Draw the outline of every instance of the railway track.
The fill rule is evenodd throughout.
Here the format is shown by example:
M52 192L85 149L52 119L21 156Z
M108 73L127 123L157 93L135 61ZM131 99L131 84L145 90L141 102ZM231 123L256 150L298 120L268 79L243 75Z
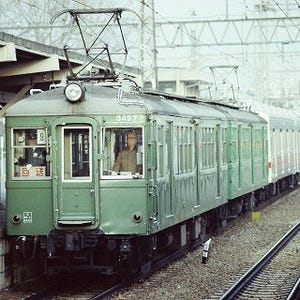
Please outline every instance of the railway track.
M201 242L197 241L190 245L176 251L167 256L157 260L151 267L150 271L144 274L136 274L114 282L112 281L103 283L99 280L102 283L97 284L93 279L89 280L93 283L89 284L86 278L81 281L76 278L70 280L57 282L56 284L40 292L35 293L25 298L24 300L40 300L45 299L49 300L53 299L57 300L64 299L62 300L75 299L85 299L94 300L105 299L129 287L135 282L143 280L152 273L156 272L173 261L180 258L193 249L200 246Z
M145 278L139 274L137 275L122 281L116 281L108 283L102 284L103 279L98 279L96 283L86 284L86 281L92 282L93 280L85 280L83 279L76 284L74 279L69 286L64 280L58 282L64 282L63 287L61 285L58 289L53 287L49 289L49 293L46 291L27 297L26 300L31 299L48 299L46 300L54 299L58 300L63 299L63 300L74 299L88 299L92 300L101 299L107 299L113 295L117 295L120 291L128 289L133 283ZM150 274L158 271L162 268L167 265L172 261L178 259L194 248L196 248L200 245L200 241L191 247L187 247L172 253L172 255L163 259L157 260L157 262L153 264L150 272L145 274L144 277L146 277ZM226 227L230 227L235 222L229 222ZM271 278L275 272L271 270L270 274ZM292 281L289 288L292 291ZM220 298L223 299L234 299L232 298ZM296 298L290 298L289 300L298 299ZM74 290L71 286L75 287L78 286ZM277 286L276 282L273 286ZM218 300L221 294L219 293ZM299 223L298 225L298 231L299 229ZM248 299L247 297L243 299ZM300 243L298 248L299 250Z
M144 277L147 277L152 273L159 271L159 270L173 261L183 256L188 252L198 247L202 243L199 241L197 241L193 243L193 244L172 253L166 257L159 259L154 263L152 264L151 269L150 271L145 274L140 274L134 275L125 281L117 283L114 285L98 293L87 299L91 300L95 300L106 299L116 293L122 290L123 289L127 288L133 283L146 278ZM71 298L69 299L73 299L75 298Z
M258 262L236 281L236 283L221 296L220 300L243 299L255 298L256 299L291 299L289 300L299 299L299 280L297 281L300 275L299 266L297 260L295 263L290 255L291 251L299 251L300 239L300 223L298 223L275 244Z
M300 299L300 276L297 281L293 287L290 293L289 292L289 296L285 299L288 300L293 300Z

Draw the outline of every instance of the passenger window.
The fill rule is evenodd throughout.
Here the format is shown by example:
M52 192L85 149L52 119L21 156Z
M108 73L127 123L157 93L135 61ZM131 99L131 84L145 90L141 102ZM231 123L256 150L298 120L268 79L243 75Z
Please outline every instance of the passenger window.
M12 144L14 162L13 160L13 175L12 173L14 179L43 179L50 174L50 168L49 163L46 162L46 156L49 151L49 146L47 143L47 134L45 128L40 128L38 129L14 129L13 132L13 146Z
M129 128L106 128L103 133L103 138L102 147L104 156L102 162L102 175L108 178L120 179L125 178L143 178L143 172L144 159L143 154L143 129L139 127L131 127Z

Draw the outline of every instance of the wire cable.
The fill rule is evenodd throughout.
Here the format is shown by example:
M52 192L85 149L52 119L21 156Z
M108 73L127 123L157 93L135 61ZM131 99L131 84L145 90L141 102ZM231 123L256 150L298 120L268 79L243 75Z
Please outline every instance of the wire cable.
M299 31L299 28L297 24L295 24L288 14L287 14L285 10L283 9L282 8L277 1L273 0L272 0L274 3L279 9L289 20L294 27Z

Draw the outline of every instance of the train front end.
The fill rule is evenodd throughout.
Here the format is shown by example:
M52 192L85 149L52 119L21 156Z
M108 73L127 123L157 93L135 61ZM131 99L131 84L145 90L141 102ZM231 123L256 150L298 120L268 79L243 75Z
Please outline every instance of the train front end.
M117 90L113 88L86 86L83 90L84 94L79 97L76 91L71 91L69 100L67 89L59 88L28 97L13 106L8 110L6 118L7 150L7 234L13 237L15 247L27 258L40 256L48 274L61 271L90 270L110 275L123 270L133 270L146 264L151 251L151 243L147 237L149 232L147 221L147 198L145 166L146 122L145 109L138 105L123 105L117 95ZM130 156L125 162L121 162L121 158L129 151Z

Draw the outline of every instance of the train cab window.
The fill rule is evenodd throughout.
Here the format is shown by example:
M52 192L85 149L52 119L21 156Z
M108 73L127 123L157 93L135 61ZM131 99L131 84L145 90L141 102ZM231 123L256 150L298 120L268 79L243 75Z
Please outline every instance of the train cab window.
M103 153L102 168L102 177L105 179L115 179L138 178L142 178L143 176L144 163L143 150L143 129L139 127L129 127L119 128L106 128L103 130L102 149Z
M32 180L41 179L45 179L49 176L50 172L50 167L49 162L46 162L46 156L49 152L50 146L48 143L47 134L47 130L44 128L40 128L36 129L13 129L13 140L12 144L13 158L13 179L19 179L24 180L28 179Z

